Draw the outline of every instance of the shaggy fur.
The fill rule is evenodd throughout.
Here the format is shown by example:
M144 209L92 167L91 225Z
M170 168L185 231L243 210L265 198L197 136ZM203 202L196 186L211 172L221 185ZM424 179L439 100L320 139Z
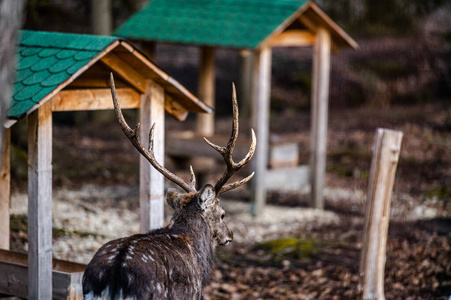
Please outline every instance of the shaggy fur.
M168 192L167 199L170 206L174 208L174 215L169 225L165 228L154 230L146 234L139 234L111 241L100 248L86 268L83 278L83 293L86 299L202 299L203 287L209 283L214 255L214 248L219 244L227 244L233 239L233 235L223 221L224 211L221 207L212 186L208 185L198 193L191 193L179 194L173 190Z

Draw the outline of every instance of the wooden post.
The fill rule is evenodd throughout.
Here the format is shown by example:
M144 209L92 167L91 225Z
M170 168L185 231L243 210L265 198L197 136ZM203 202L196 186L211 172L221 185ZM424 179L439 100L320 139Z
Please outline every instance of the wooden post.
M390 214L390 209L391 197L402 138L402 132L378 128L376 134L375 141L373 147L373 153L371 165L366 211L360 268L360 281L359 288L363 293L363 299L372 300L384 300L384 272L386 256L386 245Z
M91 0L91 17L93 29L93 33L97 35L111 35L112 29L112 0Z
M263 211L265 203L266 191L265 187L267 166L268 162L269 132L269 118L270 100L271 78L271 64L272 52L270 47L262 49L254 54L253 85L252 122L252 127L256 130L257 144L258 145L253 159L251 163L252 168L255 172L255 176L251 181L251 199L252 203L251 212L254 215L259 215Z
M205 103L214 108L215 106L215 54L216 48L205 46L200 48L200 64L198 88L199 99L203 100ZM214 135L214 112L207 114L202 114L204 113L197 114L196 125L196 133L202 136L207 137ZM197 186L203 186L208 183L206 170L213 168L215 161L209 158L195 158L190 162L195 166L202 166L203 172L197 173Z
M29 268L28 273L28 291L29 299L52 299L52 106L51 101L48 101L28 116L28 245L28 264Z
M150 164L141 154L140 156L140 232L144 233L150 230L162 227L164 223L164 177L154 168ZM140 136L143 146L147 149L149 138L149 131L153 123L155 123L154 138L154 151L156 160L164 167L164 132L165 128L164 101L164 89L159 85L150 81L146 81L146 93L141 97L140 120L141 125L140 130Z
M3 130L2 139L0 143L1 148L0 157L0 201L0 248L8 250L10 247L10 218L9 214L10 206L10 150L11 130L1 128L0 130Z
M200 47L200 69L198 87L198 92L199 98L205 102L208 106L215 107L215 47ZM214 133L214 112L209 114L198 114L197 117L196 128L196 132L204 136L212 136Z
M313 56L313 76L311 102L312 111L311 132L311 151L310 155L311 173L311 190L312 200L315 208L324 209L323 190L325 178L327 143L328 104L329 90L331 38L330 34L325 28L319 28L316 37Z
M240 115L246 117L251 117L252 96L253 58L253 52L247 49L240 51L240 59L241 57L240 66L240 82L237 88L239 94L238 99L240 106Z

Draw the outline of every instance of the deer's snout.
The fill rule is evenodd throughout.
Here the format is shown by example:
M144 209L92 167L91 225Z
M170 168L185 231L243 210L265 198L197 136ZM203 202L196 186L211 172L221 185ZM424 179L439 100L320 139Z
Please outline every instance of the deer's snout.
M232 231L228 230L228 234L224 241L221 243L220 244L224 246L225 246L229 244L233 241L233 238L234 236Z

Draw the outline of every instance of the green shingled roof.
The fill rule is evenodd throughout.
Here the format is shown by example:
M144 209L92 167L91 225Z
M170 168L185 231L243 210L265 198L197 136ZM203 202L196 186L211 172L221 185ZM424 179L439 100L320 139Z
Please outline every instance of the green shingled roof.
M134 39L152 40L216 46L244 48L255 48L279 26L305 4L310 1L304 0L153 0L143 9L134 15L113 33L116 35Z
M13 96L10 107L8 111L8 116L13 118L21 116L75 73L108 46L118 39L117 37L87 35L47 32L26 31L22 31L20 42L16 50L17 60L16 75L14 86Z

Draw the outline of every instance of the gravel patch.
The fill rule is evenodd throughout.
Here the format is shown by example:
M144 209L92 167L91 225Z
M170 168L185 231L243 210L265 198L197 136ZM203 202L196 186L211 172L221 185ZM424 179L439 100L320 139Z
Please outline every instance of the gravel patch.
M87 185L80 189L58 189L53 191L53 227L60 233L53 240L53 253L56 258L82 263L88 263L99 247L113 239L138 233L139 229L139 208L136 188L124 186L116 187L104 187L92 185ZM222 202L228 214L227 219L230 229L234 231L236 243L254 243L279 237L281 233L289 234L313 223L317 226L332 224L338 224L340 221L336 213L307 208L291 208L269 205L261 216L256 218L250 215L250 204L225 198ZM27 195L22 193L14 193L12 197L10 213L16 215L27 215ZM165 210L165 224L169 222L173 210L166 205ZM27 250L26 243L23 250Z
M54 190L52 207L53 211L53 226L57 233L53 239L53 251L56 258L83 263L88 263L99 247L113 239L138 233L139 229L139 208L138 191L137 187L123 186L107 187L95 185L86 185L79 189L73 189L63 188ZM341 221L339 215L334 212L302 207L290 207L271 205L267 205L262 215L255 217L250 214L251 207L249 203L226 198L221 202L227 213L227 222L230 228L234 233L234 242L240 244L253 244L285 236L297 235L304 229L309 230L313 227L317 228L330 225L340 225ZM348 190L340 188L326 188L324 192L326 198L329 203L345 203L349 205L353 203L361 210L364 205L365 193L360 190ZM27 215L27 195L23 193L14 193L12 197L10 213L14 215ZM410 213L406 218L410 220L415 219L429 218L435 216L434 211L426 206L413 206ZM165 225L169 222L172 215L172 209L165 205ZM402 214L397 201L393 201L392 215ZM404 207L410 198L397 196L405 201L399 204ZM301 194L309 194L308 188L301 190ZM22 250L27 250L27 243Z

